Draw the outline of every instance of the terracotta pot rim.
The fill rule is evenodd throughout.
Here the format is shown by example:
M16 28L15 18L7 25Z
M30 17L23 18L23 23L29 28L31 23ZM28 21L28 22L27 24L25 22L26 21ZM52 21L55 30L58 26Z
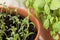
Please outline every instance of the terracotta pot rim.
M33 14L32 11L29 19L33 22L35 23L37 30L37 34L34 40L38 40L39 39L40 31L40 23L39 22ZM18 8L18 11L17 12L23 16L26 17L28 14L28 10L23 8ZM14 9L18 7L16 7L10 6L7 8L11 8ZM3 8L4 8L1 4L0 6L0 11L2 7ZM5 10L7 9L2 9Z

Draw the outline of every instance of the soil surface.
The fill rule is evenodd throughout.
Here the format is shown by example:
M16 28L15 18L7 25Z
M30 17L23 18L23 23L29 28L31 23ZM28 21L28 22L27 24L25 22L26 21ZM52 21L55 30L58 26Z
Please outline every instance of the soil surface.
M19 28L19 27L16 27L16 24L15 22L13 25L13 21L8 19L10 18L9 14L5 17L4 18L5 20L4 21L6 26L8 26L8 28L5 32L8 37L12 36L11 35L11 32L13 31L7 31L10 27L11 29L10 25L14 26L18 29L16 30L16 34L17 32ZM26 38L28 39L25 40L34 40L35 36L36 38L37 33L37 29L33 27L35 26L31 24L29 24L29 32L34 32L34 34L33 34ZM17 17L21 20L23 20L25 18L21 16ZM5 33L2 37L3 37L3 40L7 40L6 39ZM14 13L10 15L12 16L17 16L14 14ZM30 20L29 22L31 22ZM20 24L19 26L21 26ZM21 39L22 40L22 36ZM18 39L17 38L17 40L18 40Z

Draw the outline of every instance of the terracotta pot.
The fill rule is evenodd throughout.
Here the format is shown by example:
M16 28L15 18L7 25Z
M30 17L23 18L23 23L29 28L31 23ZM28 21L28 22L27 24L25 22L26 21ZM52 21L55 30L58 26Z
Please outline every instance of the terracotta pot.
M43 40L53 40L50 34L50 30L49 29L47 30L43 27L39 28L41 29L40 32L41 32L40 35L42 36Z
M47 30L42 25L40 21L40 36L42 37L40 38L41 40L53 40L53 37L50 35L50 29ZM31 8L31 12L33 12L34 13L34 9L33 8ZM44 16L43 13L42 16ZM60 40L60 37L59 37L59 40ZM43 39L41 39L41 38L43 38ZM34 15L34 14L33 14ZM60 35L59 36L60 36Z
M41 27L40 27L40 34L43 37L43 40L54 40L53 37L50 35L50 29L47 30L41 25ZM59 40L60 40L60 37L59 37ZM60 35L59 36L60 36Z
M29 18L31 22L32 21L34 23L35 23L37 30L37 34L34 40L38 40L39 39L40 31L40 26L39 22L36 18L32 13L32 11ZM28 10L26 9L20 8L19 7L17 12L21 15L25 17L28 15ZM0 12L2 10L4 12L8 11L8 10L4 8L4 7L0 5ZM7 8L13 9L17 9L15 8L17 7L13 7L11 6ZM14 10L14 11L15 11L16 10Z

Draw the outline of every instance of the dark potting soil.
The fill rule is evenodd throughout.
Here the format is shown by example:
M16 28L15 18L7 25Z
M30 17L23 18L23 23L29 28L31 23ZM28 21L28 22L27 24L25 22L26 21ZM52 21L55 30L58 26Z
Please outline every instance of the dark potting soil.
M20 27L16 27L16 23L13 24L13 21L8 19L11 17L8 16L9 14L5 17L4 16L5 21L4 21L6 26L8 26L8 28L5 32L8 37L12 36L11 35L11 32L13 31L6 31L10 28L12 27L10 27L11 23L13 27L14 25L18 30L19 28ZM30 36L25 39L27 40L34 40L37 34L37 29L33 27L35 26L31 24L29 24L29 32L34 32L34 34L28 35ZM7 40L6 39L5 33L2 37L3 37L3 40ZM22 16L17 17L22 20L25 18ZM12 16L17 16L14 14L14 13L10 15ZM23 37L21 37L21 40L22 40ZM18 31L17 29L16 32ZM30 20L29 22L31 22ZM21 26L20 24L19 26ZM17 40L18 40L18 39L17 38Z
M33 26L35 25L30 24L29 31L29 32L33 32L35 33L31 35L26 39L29 40L34 40L34 37L35 39L37 32L37 28L36 30Z

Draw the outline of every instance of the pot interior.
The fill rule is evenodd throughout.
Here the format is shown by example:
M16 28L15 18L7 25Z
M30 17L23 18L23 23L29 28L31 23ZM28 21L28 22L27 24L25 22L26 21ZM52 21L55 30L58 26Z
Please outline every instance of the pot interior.
M28 29L30 29L29 33L30 31L34 32L33 38L31 34L27 39L27 40L31 40L35 38L37 34L37 29L34 29L33 25L30 24L30 28ZM0 12L2 12L7 13L5 12L9 13L12 9L12 13L16 13L15 10L15 8L11 9L10 7L11 10L6 9L4 8L0 8ZM12 22L13 21L8 20L9 18L7 14L7 18L6 16L5 20L6 18L5 22L8 27ZM7 33L5 34L9 35L9 32L11 33L11 31L5 32ZM21 15L23 16L18 19L23 19L24 17L24 15ZM5 35L4 34L3 39L4 40L6 39L4 39ZM16 16L14 14L11 16ZM15 24L12 25L17 26ZM25 17L27 15L26 13ZM30 20L29 22L31 22ZM10 28L9 26L8 28ZM20 16L20 13L19 14ZM22 13L21 12L21 14L22 14ZM9 23L8 24L8 22L9 22ZM30 37L30 38L29 39L29 37Z

